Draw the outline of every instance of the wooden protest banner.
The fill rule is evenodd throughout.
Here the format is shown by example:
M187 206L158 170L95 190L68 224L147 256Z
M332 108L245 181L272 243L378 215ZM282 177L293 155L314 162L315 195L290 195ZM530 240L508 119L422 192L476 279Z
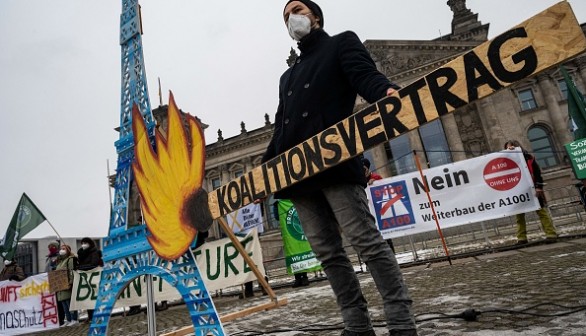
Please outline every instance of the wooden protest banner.
M64 269L65 270L59 270L49 271L48 273L49 289L51 293L53 293L64 290L68 290L70 288L68 270Z
M260 166L209 193L208 204L212 218L217 219L270 194L294 184L360 154L369 149L468 104L534 75L586 51L586 39L568 3L564 1L553 6L489 41L482 44L395 93L374 103Z

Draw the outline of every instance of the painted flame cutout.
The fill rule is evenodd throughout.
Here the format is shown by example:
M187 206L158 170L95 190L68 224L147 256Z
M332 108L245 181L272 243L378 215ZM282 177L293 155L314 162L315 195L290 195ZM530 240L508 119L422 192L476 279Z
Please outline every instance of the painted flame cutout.
M141 196L140 200L144 219L150 233L148 241L159 256L167 260L174 260L183 254L189 247L198 232L189 213L189 201L197 194L206 193L202 188L205 160L205 142L202 130L193 116L185 114L188 131L184 128L179 111L175 103L172 93L170 93L168 112L168 134L166 139L157 128L155 131L156 153L151 146L143 118L135 104L133 108L132 124L135 144L135 160L132 165L135 176L135 180Z

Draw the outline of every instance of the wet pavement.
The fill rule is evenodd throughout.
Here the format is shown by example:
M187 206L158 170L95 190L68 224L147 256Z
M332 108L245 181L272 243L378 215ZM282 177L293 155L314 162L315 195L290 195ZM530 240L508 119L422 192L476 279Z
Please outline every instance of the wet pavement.
M579 336L586 335L586 238L566 238L552 244L535 244L494 253L466 257L452 260L452 265L445 261L402 267L404 276L414 302L413 309L417 322L419 336L484 335L560 335ZM309 287L295 288L284 286L274 289L278 299L288 299L288 304L282 307L256 313L223 324L227 335L339 335L343 327L335 300L327 281L316 279L312 281ZM367 272L361 272L359 276L370 310L377 335L387 335L381 302L371 277ZM110 323L109 335L147 335L147 322L145 313L131 316L113 316ZM157 335L167 333L190 324L190 318L184 306L178 305L157 313ZM240 299L235 295L228 295L213 299L221 316L268 302L268 298L257 291L254 298ZM83 335L87 333L88 323L83 323L79 326L32 334L46 336ZM471 314L471 321L452 316L460 314L467 310L477 312Z

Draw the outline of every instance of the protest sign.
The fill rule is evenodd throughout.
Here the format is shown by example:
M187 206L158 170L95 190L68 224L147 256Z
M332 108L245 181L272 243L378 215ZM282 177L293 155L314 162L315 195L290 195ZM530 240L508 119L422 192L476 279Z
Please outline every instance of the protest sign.
M536 197L533 182L522 153L518 151L504 151L472 159L432 168L423 171L423 181L419 171L377 181L367 189L371 213L375 216L378 227L385 239L436 230L436 216L442 229L536 210L540 207ZM425 192L425 184L428 184L431 200L431 204Z
M565 145L565 148L568 154L568 157L572 165L576 178L581 180L586 179L586 139L581 139Z
M92 270L86 271L75 271L74 284L72 290L72 297L70 305L70 310L81 310L94 309L97 298L102 268L99 267ZM116 303L116 307L127 307L137 305L146 304L146 287L145 276L141 276L132 280L127 287L123 289ZM153 277L154 291L154 295L155 301L168 301L180 299L180 295L176 289L159 277Z
M207 242L194 252L199 270L203 278L208 291L212 291L245 283L246 282L256 280L256 277L251 269L241 256L232 242L227 238L215 241ZM247 253L252 259L261 273L265 275L261 247L256 229L252 229L245 237L237 237Z
M250 204L250 205L235 211L231 213L226 216L228 224L234 233L247 233L254 228L256 228L259 234L264 232L263 221L261 208L261 204Z
M41 274L29 277L20 282L12 281L4 281L0 282L0 335L18 335L58 328L59 326L57 311L57 302L54 294L49 293L49 284L47 272Z
M209 292L241 284L245 282L257 279L229 239L225 238L220 240L206 243L194 252L199 270ZM98 294L102 268L96 268L89 271L76 271L72 293L71 310L94 309ZM146 304L146 284L143 276L133 280L122 292L116 303L116 307L127 307L135 305ZM256 231L252 230L248 235L239 238L245 249L264 274L264 270L260 242ZM169 301L181 299L181 295L175 288L159 277L154 277L154 287L155 301Z
M321 269L321 264L317 259L309 243L298 218L297 211L290 200L279 200L278 205L279 220L281 228L281 235L282 235L288 275L301 272L309 272Z

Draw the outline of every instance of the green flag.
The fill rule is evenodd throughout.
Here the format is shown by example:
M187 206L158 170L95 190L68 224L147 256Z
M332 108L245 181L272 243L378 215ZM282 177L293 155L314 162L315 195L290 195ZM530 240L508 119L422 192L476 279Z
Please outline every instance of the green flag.
M301 272L309 272L321 269L321 264L316 258L307 240L304 232L300 224L297 212L291 201L287 200L278 200L278 209L279 219L284 246L287 270L288 274L293 274Z
M573 131L574 136L574 140L586 138L586 103L582 94L578 91L569 75L566 70L562 65L560 68L564 78L567 88L567 95L568 111L570 119L574 122L575 128Z
M40 224L46 220L45 216L41 212L29 198L25 193L23 193L4 237L0 243L0 254L3 259L11 260L14 256L19 240L34 229Z

